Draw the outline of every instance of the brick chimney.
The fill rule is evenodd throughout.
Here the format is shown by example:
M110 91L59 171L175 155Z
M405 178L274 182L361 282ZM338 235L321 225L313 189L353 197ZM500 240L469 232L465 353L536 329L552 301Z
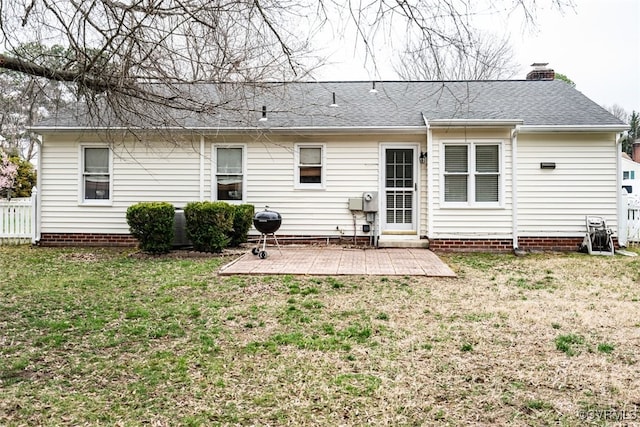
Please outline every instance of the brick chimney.
M548 63L534 63L530 65L535 68L526 75L526 80L554 80L555 76L554 70L547 67Z
M636 162L640 163L640 137L639 139L635 139L632 145L632 155L631 157L634 162Z

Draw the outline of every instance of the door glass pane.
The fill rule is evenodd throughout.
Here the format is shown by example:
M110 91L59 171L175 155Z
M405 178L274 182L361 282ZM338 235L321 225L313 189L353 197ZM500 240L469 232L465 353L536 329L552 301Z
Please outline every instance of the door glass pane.
M460 172L458 173L468 172L467 145L449 145L445 147L445 172L451 173Z
M386 172L385 183L388 188L408 188L413 187L413 150L409 149L386 149Z
M217 148L217 173L222 174L242 174L242 148L237 148Z

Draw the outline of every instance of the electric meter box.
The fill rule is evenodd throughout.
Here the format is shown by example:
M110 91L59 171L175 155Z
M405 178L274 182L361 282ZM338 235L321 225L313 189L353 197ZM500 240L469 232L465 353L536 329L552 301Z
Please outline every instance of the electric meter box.
M378 191L373 191L371 192L364 192L362 197L363 203L363 212L378 212Z

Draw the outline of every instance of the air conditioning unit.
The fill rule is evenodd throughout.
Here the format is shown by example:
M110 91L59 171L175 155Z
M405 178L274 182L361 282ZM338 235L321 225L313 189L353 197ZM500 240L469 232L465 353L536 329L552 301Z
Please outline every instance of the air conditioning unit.
M175 248L188 247L192 246L192 242L188 239L187 235L186 226L186 220L183 208L176 208L174 216L174 237L172 246Z

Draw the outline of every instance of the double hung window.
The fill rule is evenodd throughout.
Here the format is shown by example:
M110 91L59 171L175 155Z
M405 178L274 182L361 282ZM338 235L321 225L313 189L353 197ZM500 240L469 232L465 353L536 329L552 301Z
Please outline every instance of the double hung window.
M230 146L220 147L216 146L214 155L215 169L215 181L214 186L215 190L215 199L221 201L244 201L244 150L242 146Z
M103 202L111 200L111 155L109 147L103 147L81 146L82 169L81 186L82 192L81 203Z
M483 206L498 206L501 202L502 173L501 168L501 145L493 143L446 143L444 147L444 203L452 205Z
M303 144L297 144L295 148L295 162L296 162L295 177L296 181L294 185L298 188L324 188L325 181L324 176L324 162L325 149L323 145Z

